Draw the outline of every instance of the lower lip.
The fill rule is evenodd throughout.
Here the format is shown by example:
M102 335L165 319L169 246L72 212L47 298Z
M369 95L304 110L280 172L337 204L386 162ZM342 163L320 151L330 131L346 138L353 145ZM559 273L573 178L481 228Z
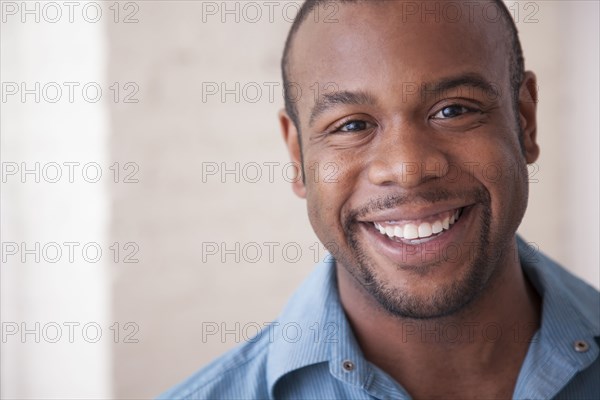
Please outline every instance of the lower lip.
M361 223L362 228L365 232L368 238L368 242L373 244L377 253L382 255L399 265L410 265L415 266L429 264L433 261L440 259L440 256L449 255L451 250L449 247L459 245L459 240L465 233L470 222L474 205L463 208L460 218L450 228L437 236L420 239L425 241L421 243L413 244L391 240L387 235L383 235L375 228L373 223L369 222ZM457 253L454 250L452 254Z

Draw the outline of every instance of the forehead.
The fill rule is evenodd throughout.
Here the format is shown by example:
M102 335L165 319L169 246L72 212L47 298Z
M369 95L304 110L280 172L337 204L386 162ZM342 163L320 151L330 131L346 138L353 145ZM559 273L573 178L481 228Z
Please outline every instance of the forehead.
M377 93L379 88L389 94L407 83L420 84L466 73L477 73L503 89L508 83L509 58L507 52L509 35L496 5L492 2L395 1L378 1L339 3L333 18L323 18L323 12L309 14L296 34L290 56L290 80L303 86L332 82L342 90L367 90ZM299 102L310 102L312 96L304 96Z

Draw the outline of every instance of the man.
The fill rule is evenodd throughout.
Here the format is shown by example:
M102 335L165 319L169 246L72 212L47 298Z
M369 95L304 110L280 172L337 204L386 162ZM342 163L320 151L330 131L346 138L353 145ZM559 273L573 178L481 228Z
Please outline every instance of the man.
M286 93L286 110L280 113L282 132L292 160L302 165L302 179L293 184L294 193L306 199L309 217L316 234L332 253L334 259L320 265L299 289L276 322L252 340L219 359L162 397L169 398L317 398L321 399L456 398L596 398L600 397L599 324L599 293L516 237L528 199L527 166L538 158L536 114L537 90L535 74L525 70L516 28L506 8L500 1L452 2L452 9L445 2L336 1L336 24L312 14L322 1L307 1L291 29L282 62ZM324 166L335 168L333 179L323 179ZM436 9L437 15L418 11Z

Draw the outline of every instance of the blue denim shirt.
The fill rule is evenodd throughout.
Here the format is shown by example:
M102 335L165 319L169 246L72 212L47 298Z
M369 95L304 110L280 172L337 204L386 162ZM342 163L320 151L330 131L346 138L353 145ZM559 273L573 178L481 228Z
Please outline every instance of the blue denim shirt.
M278 319L249 341L222 356L179 385L159 397L161 399L407 399L411 396L391 377L365 359L342 309L337 288L334 261L330 260L319 265L295 293ZM541 327L535 334L519 374L513 399L600 399L600 293L542 254L534 250L518 238L520 260L525 273L543 299Z

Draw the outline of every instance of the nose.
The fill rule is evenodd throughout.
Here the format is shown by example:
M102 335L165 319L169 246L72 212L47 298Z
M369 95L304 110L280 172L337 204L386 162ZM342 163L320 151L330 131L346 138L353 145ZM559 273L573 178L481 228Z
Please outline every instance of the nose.
M368 178L371 183L380 186L396 185L405 189L413 188L433 179L442 178L448 171L449 167L448 156L442 148L440 139L436 140L433 133L427 132L426 128L404 126L395 128L391 128L386 131L381 132L379 140L372 146L373 153L368 168Z

